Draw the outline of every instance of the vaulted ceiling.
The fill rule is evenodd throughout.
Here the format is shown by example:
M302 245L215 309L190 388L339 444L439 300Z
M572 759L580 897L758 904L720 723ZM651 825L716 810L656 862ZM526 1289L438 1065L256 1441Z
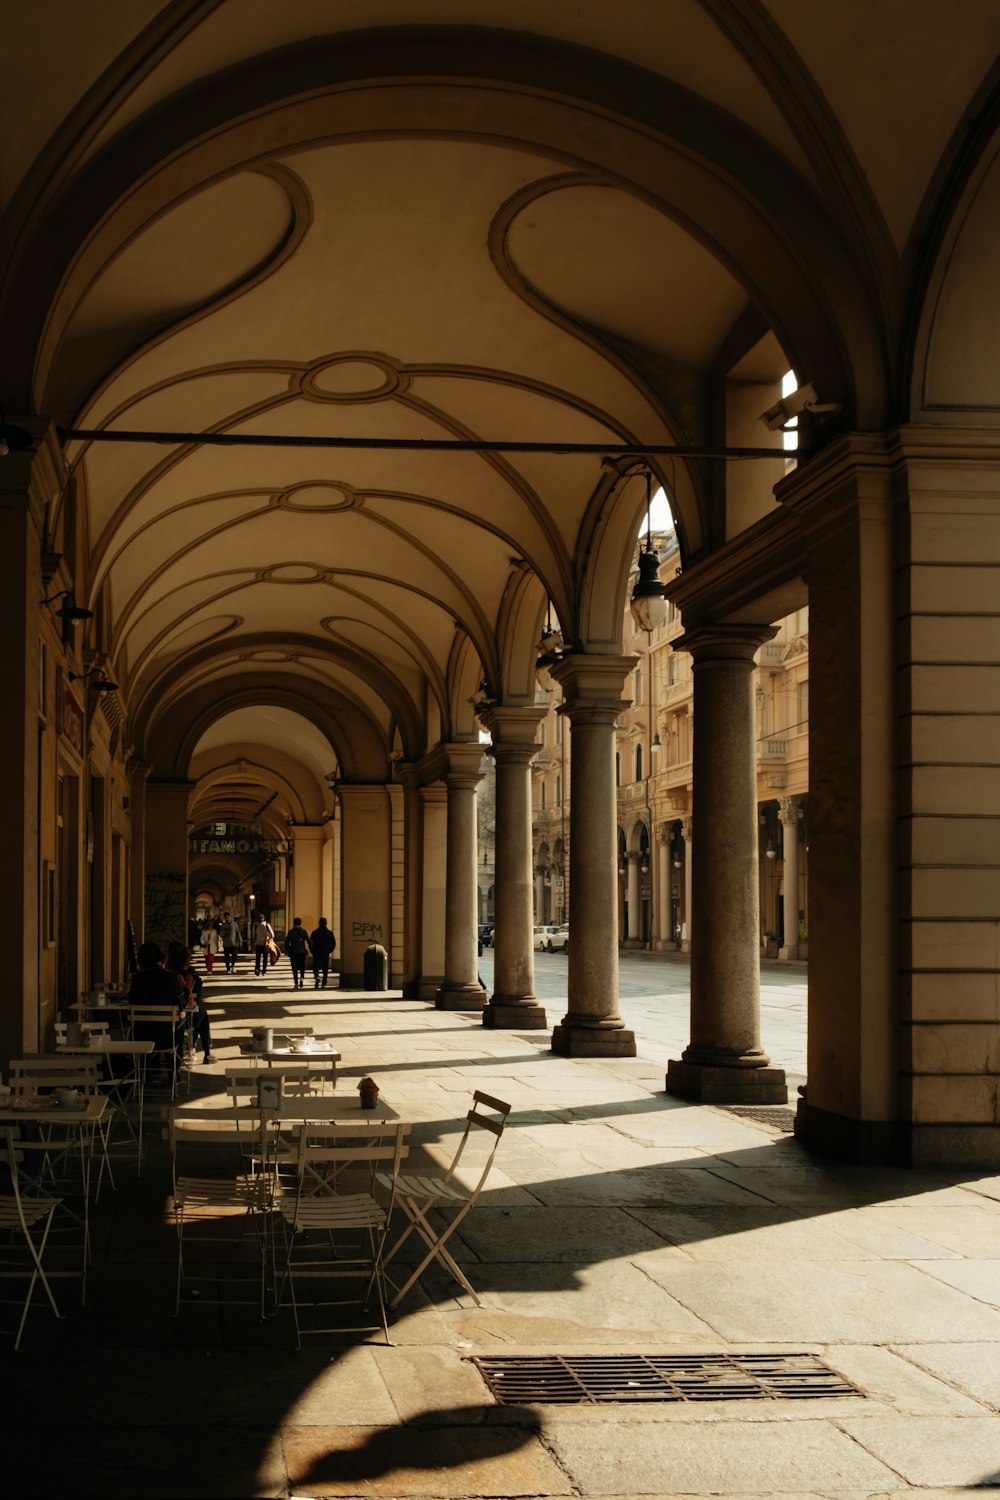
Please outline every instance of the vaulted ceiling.
M857 426L881 423L904 406L908 302L941 174L991 85L1000 29L996 0L966 0L942 50L940 0L845 0L825 8L792 0L546 0L422 0L291 0L109 0L98 8L49 0L8 15L0 75L0 186L10 358L4 400L76 429L389 440L468 438L598 444L708 443L717 436L710 383L741 325L760 324L755 381L777 381L787 365L818 381ZM530 651L548 594L571 637L611 651L644 487L629 465L610 470L599 454L447 453L377 446L348 449L71 440L65 447L86 542L89 598L103 612L107 657L123 693L133 736L167 773L205 776L206 807L229 787L295 786L281 806L315 815L329 775L384 780L393 753L417 756L438 739L475 733L468 691L484 674L495 694L531 696ZM711 473L702 466L660 464L691 557L713 546ZM281 753L296 713L316 728L296 763L247 771Z

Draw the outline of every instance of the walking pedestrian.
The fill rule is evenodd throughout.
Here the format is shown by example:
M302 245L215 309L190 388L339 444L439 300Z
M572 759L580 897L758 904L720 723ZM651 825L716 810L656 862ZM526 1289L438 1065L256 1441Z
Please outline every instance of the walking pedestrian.
M255 976L266 974L268 965L268 956L267 943L274 940L274 931L263 913L258 913L254 930Z
M331 957L336 945L335 935L329 927L325 917L320 917L318 927L310 934L309 941L313 956L314 988L326 988Z
M226 972L235 974L237 958L242 947L242 936L238 920L228 912L223 915L222 934Z
M309 937L299 917L294 917L292 927L286 934L284 948L290 959L293 978L293 987L297 989L304 987L304 978L306 959L311 953Z
M211 919L207 919L201 933L201 944L204 955L206 972L212 974L215 958L223 951L223 943L218 922Z

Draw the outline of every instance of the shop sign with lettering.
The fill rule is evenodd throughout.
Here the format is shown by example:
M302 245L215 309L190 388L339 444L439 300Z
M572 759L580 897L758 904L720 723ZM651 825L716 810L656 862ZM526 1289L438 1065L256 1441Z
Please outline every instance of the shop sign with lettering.
M59 688L59 700L57 709L60 734L82 759L84 755L84 712L75 695L64 672L60 671L58 680Z

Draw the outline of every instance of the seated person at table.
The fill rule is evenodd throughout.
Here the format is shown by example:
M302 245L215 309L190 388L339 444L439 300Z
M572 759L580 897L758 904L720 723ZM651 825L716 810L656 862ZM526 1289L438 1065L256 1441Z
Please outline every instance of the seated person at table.
M189 962L188 950L179 941L168 944L165 969L167 973L178 975L184 984L187 994L187 1004L193 1001L196 1008L192 1017L192 1041L195 1048L202 1046L205 1064L215 1063L217 1059L211 1050L210 1026L208 1014L202 999L203 981Z
M164 967L164 954L156 942L146 942L139 946L137 957L138 968L132 979L127 1003L137 1006L173 1006L185 1012L188 1001L188 993L179 974L168 972ZM182 1016L175 1026L168 1022L138 1021L135 1030L136 1040L153 1040L157 1053L163 1053L176 1046L179 1062L183 1057L186 1023Z

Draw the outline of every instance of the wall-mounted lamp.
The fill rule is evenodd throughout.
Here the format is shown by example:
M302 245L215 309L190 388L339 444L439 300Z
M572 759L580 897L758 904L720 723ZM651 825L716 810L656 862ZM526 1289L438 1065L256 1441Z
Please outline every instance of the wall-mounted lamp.
M7 457L11 452L22 451L31 447L34 441L31 433L20 427L7 423L3 410L0 407L0 457Z
M649 874L649 865L647 856L643 855L640 870L643 875Z
M88 689L100 693L118 690L118 684L104 676L96 666L83 673L69 672L70 681L80 681L94 678L94 680L88 682ZM98 674L95 678L94 673Z
M777 852L770 842L765 852L765 855L768 860L773 861L777 858Z
M630 607L637 628L649 633L664 623L667 613L667 602L665 598L665 587L658 575L659 559L653 547L651 523L651 474L647 469L646 478L646 498L647 520L646 546L638 557L639 577L633 589Z
M56 599L62 599L62 604L54 612L55 616L62 620L64 627L92 617L93 611L77 605L73 591L66 589L40 601L41 605L48 605L54 603Z
M650 746L651 752L658 752L662 747L662 743L658 731L655 733Z

